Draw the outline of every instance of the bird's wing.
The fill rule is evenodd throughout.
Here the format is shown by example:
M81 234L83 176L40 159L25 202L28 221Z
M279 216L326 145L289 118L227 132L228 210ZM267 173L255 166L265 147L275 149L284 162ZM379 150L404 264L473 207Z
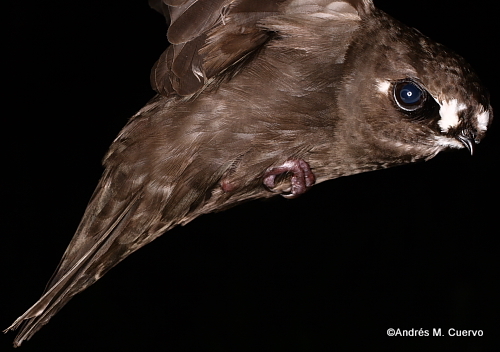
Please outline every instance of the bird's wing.
M197 92L212 78L243 58L269 39L270 33L258 28L256 24L261 18L278 13L280 4L284 0L245 0L241 1L227 0L150 0L150 5L165 15L167 20L170 24L167 34L167 38L171 44L161 56L153 68L151 74L151 84L156 91L164 95L176 94L186 96Z
M221 75L233 76L243 62L267 42L276 33L262 25L262 19L291 11L295 8L300 8L302 12L308 6L310 11L328 6L342 12L356 11L361 14L374 7L371 0L215 0L149 0L150 6L163 14L170 25L167 34L170 45L155 64L151 72L151 85L159 93L166 96L173 94L188 96L196 93L208 83Z

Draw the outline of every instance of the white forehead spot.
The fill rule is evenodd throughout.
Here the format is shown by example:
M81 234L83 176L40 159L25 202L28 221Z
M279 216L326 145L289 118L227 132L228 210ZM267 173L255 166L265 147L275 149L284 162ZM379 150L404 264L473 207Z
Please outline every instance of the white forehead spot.
M443 132L447 132L450 128L455 127L459 124L459 119L458 112L462 111L462 110L466 109L466 105L461 103L459 104L457 99L453 99L449 101L444 101L441 103L437 102L440 106L439 115L440 113L441 119L437 122Z
M478 128L482 131L486 131L489 123L489 112L487 111L483 111L477 115L478 124Z
M379 92L386 94L388 94L391 83L388 81L384 81L378 80L377 83L377 88Z

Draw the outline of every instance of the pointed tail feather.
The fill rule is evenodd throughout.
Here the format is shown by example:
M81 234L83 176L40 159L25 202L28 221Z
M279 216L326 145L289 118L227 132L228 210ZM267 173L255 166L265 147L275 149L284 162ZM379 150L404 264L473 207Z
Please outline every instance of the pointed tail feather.
M41 298L9 327L3 331L5 333L11 330L15 330L20 326L22 326L14 341L14 347L19 347L24 340L28 340L44 325L76 294L80 292L100 278L104 273L123 259L126 255L117 260L105 260L105 264L96 268L91 266L97 259L105 256L116 238L127 224L139 202L139 196L136 195L116 218L109 228L96 242L58 281L48 288Z

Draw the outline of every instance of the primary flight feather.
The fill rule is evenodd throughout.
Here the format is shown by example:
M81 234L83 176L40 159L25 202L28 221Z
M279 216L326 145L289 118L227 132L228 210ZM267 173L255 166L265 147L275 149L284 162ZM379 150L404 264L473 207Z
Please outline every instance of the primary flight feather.
M185 224L202 214L225 209L246 200L282 195L289 198L298 196L317 183L339 177L432 158L441 151L452 148L467 148L472 153L485 134L493 118L488 94L470 67L461 57L375 8L371 0L332 1L328 0L152 0L149 5L165 15L169 26L167 36L171 44L152 68L151 83L158 94L133 116L112 144L104 159L105 170L79 226L43 296L5 331L22 326L13 344L17 347L43 326L73 296L93 283L124 258L178 224Z

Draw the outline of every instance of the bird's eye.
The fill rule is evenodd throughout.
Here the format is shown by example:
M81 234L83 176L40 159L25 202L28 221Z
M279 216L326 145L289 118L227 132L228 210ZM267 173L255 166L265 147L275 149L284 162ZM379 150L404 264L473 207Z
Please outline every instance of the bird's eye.
M397 83L394 87L394 97L399 107L407 111L414 111L422 107L425 101L426 97L425 91L416 84L410 81L404 81Z

